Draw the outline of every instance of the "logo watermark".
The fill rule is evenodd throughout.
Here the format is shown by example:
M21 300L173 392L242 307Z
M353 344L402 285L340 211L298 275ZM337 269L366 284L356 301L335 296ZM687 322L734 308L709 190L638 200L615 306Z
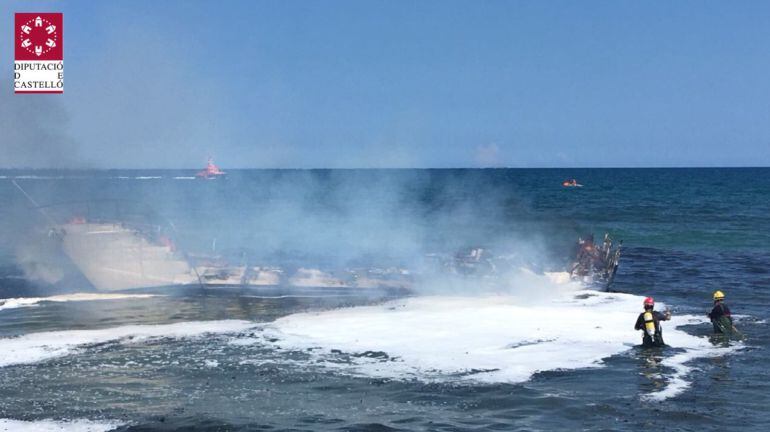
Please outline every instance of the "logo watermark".
M15 93L63 93L63 13L16 13L14 31L15 39L14 89Z

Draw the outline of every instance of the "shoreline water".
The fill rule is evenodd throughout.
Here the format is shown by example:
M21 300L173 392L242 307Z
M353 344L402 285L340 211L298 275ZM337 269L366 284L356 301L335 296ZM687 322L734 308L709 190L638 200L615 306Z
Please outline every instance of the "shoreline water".
M172 220L185 247L211 250L213 237L218 251L232 249L264 261L323 261L332 267L379 260L416 262L427 249L450 254L465 244L492 243L495 254L533 252L536 259L551 260L580 234L609 232L625 245L614 289L620 293L601 293L566 304L547 306L534 301L547 290L522 287L496 295L466 280L465 292L436 282L429 297L393 299L195 294L124 298L58 297L61 301L40 300L58 294L21 289L30 283L15 263L23 227L34 226L28 205L7 179L0 179L0 194L8 204L0 212L16 229L0 228L1 286L4 298L25 298L0 310L0 341L19 343L48 334L52 341L35 345L45 360L0 367L0 418L35 422L87 419L116 425L117 430L150 430L201 426L242 430L264 427L316 430L363 429L558 429L567 424L593 429L636 430L640 427L689 429L704 424L726 428L739 422L748 430L761 430L769 418L762 407L770 402L765 365L770 356L770 332L764 319L770 297L762 288L769 280L770 204L763 198L770 183L767 169L720 169L711 178L696 170L587 170L577 178L586 186L577 191L560 188L562 176L577 177L574 170L411 170L237 171L223 181L176 181L177 172L161 172L162 179L50 178L25 182L25 187L40 203L121 197L142 202ZM660 352L640 351L633 322L647 294L673 309L675 320L663 324L668 347ZM727 349L707 341L711 326L703 316L711 307L710 292L723 289L748 341ZM162 329L241 319L246 327L223 333L202 330L193 337L175 337ZM129 329L155 328L148 339ZM559 354L576 367L558 365ZM456 361L441 357L441 352L462 357ZM96 331L106 332L102 338L85 337ZM148 169L133 177L154 176Z

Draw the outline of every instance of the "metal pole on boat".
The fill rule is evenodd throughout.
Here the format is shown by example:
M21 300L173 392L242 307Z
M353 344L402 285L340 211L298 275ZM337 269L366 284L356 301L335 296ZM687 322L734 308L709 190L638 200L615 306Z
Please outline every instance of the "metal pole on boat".
M195 274L197 278L199 283L199 287L204 290L204 284L200 274L197 269L193 262L189 258L188 253L183 253L184 257L187 262L190 266Z
M33 198L17 183L13 178L12 183L27 199L50 223L56 225L57 223L51 216L47 214Z

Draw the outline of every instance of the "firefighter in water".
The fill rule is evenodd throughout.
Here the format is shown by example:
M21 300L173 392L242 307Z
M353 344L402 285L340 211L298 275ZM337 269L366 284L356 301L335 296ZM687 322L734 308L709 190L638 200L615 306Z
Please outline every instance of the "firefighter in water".
M635 330L643 330L643 336L642 345L645 347L660 347L665 345L662 336L662 329L659 321L665 321L671 319L671 312L667 310L664 314L654 310L654 298L648 297L643 301L644 312L640 313L635 325Z
M724 302L723 303L725 296L723 292L719 290L713 293L714 306L712 310L708 315L713 325L714 333L719 334L732 334L735 329L734 328L730 310Z

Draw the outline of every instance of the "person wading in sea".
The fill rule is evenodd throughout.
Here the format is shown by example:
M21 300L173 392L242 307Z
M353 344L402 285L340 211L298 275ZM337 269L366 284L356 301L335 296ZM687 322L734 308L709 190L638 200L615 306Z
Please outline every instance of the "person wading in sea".
M667 310L664 314L654 310L654 298L648 297L643 301L644 311L638 317L635 326L635 330L643 330L643 336L642 345L645 347L661 347L665 345L662 336L662 328L659 321L665 321L671 319L671 312Z
M714 303L714 307L708 315L713 325L714 333L719 334L732 334L735 330L734 328L730 310L724 302L725 294L720 290L714 292L713 297Z

